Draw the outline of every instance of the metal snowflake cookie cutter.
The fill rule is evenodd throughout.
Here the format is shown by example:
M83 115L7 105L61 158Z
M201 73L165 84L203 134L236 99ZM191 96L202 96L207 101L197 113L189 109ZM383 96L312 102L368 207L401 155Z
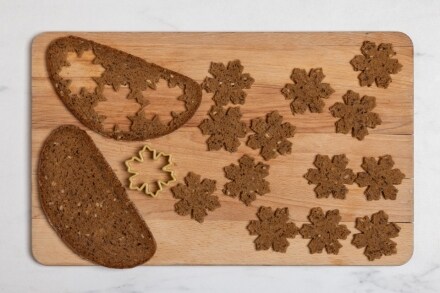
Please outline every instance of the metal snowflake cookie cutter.
M129 173L132 174L129 178L129 189L133 190L144 191L144 193L152 197L156 197L159 192L163 191L163 186L167 186L171 183L176 181L175 172L167 169L173 165L172 160L172 155L161 152L158 152L154 149L147 145L146 145L138 152L138 156L134 156L124 162ZM158 180L154 182L158 185L158 189L154 192L150 191L150 184L144 182L144 183L140 185L134 185L133 179L141 173L137 172L130 167L130 163L135 162L144 163L145 153L152 154L152 160L155 161L162 157L167 157L167 164L161 168L162 171L170 174L171 180Z

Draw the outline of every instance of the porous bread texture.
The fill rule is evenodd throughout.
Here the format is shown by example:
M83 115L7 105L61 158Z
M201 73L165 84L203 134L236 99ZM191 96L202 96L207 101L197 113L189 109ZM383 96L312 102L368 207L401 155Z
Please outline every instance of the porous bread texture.
M396 223L390 222L387 214L382 209L380 211L371 215L371 217L367 216L356 218L356 222L355 227L361 232L354 235L351 243L357 248L364 248L364 253L370 262L383 256L389 256L397 253L397 243L390 239L398 237L401 229Z
M270 187L269 182L265 179L269 174L269 165L261 162L256 163L254 158L248 155L243 155L238 161L239 165L232 164L224 167L225 177L231 181L226 183L223 190L224 194L231 197L238 197L244 204L248 206L257 199L257 195L261 196L270 192Z
M221 206L217 196L213 194L216 189L216 181L209 179L201 179L201 176L190 171L184 179L184 183L180 183L172 187L171 189L174 198L178 199L174 206L176 213L182 216L190 215L192 220L193 219L200 223L204 223L204 218L208 215L208 211L213 211Z
M242 115L240 111L240 107L232 107L225 109L222 107L216 106L212 106L209 112L210 119L205 119L200 123L199 127L203 135L210 135L206 142L207 142L208 150L219 150L223 148L227 151L231 152L236 152L241 143L239 138L244 138L248 132L248 128L245 122L241 121Z
M83 258L104 266L114 268L131 268L148 261L154 254L156 250L156 244L152 234L133 204L129 199L124 188L103 156L86 132L75 126L67 125L55 129L45 141L40 154L37 176L40 201L43 210L50 224L61 239L72 251Z
M361 86L371 86L375 83L377 87L386 89L392 81L391 74L396 74L402 70L402 66L397 59L391 58L397 54L393 49L393 45L390 43L382 43L376 46L376 43L368 41L364 41L361 48L362 55L356 55L350 62L355 71L361 71L358 77Z
M276 158L278 154L282 155L291 154L292 144L287 138L293 137L295 132L296 127L288 122L283 122L283 117L277 111L273 111L266 114L266 117L260 117L252 119L251 122L250 129L256 134L253 134L248 137L247 144L251 149L260 149L260 154L266 161L272 159Z
M270 207L261 206L257 213L258 220L251 220L248 225L247 229L251 235L259 235L254 241L256 250L267 250L271 248L277 252L286 253L287 249L290 244L287 238L294 238L300 232L294 222L290 221L289 212L288 208L278 208L274 210Z
M83 38L69 36L54 40L48 47L46 53L46 61L49 77L56 92L69 110L87 127L103 135L117 140L138 141L159 137L171 133L180 127L192 117L201 103L202 92L199 84L188 77L146 61L140 58L124 52ZM128 98L135 99L140 108L135 114L126 116L132 121L129 131L122 130L116 125L112 130L104 129L103 122L105 115L100 115L95 111L95 107L99 101L107 100L103 95L104 86L111 86L116 91L122 86L128 86L130 90ZM80 55L91 49L96 57L92 63L101 65L105 69L101 76L94 78L97 86L94 92L90 92L83 88L79 94L71 92L70 87L71 80L63 78L60 74L62 67L70 65L67 60L67 54L72 52ZM179 87L182 91L182 95L176 98L184 104L186 110L182 112L175 112L170 108L172 119L166 123L162 122L159 116L155 115L150 120L145 113L148 109L148 101L141 93L146 90L154 91L159 80L165 80L170 88Z
M337 133L341 133L346 134L351 132L351 135L359 140L363 140L369 133L368 128L374 129L377 125L381 125L382 121L378 114L372 111L376 106L376 98L372 96L364 96L361 98L359 94L349 89L343 97L344 103L338 102L329 108L332 115L337 118L341 118L335 123Z
M317 253L321 253L325 250L327 254L333 254L337 255L342 245L339 241L339 239L345 240L351 232L347 229L346 225L340 224L341 218L338 209L332 210L325 212L319 207L311 208L308 218L310 223L303 224L299 232L304 239L311 239L308 244L309 250L311 254Z
M314 169L310 168L304 176L308 181L309 184L315 184L317 185L314 190L318 198L328 198L331 194L334 198L341 199L345 199L348 189L345 185L348 184L353 184L356 177L352 169L346 168L348 164L348 160L345 154L336 155L331 158L326 155L322 155L318 154L315 158L314 165L318 168Z
M294 82L285 85L281 92L287 100L292 100L290 105L292 114L304 114L308 108L311 113L322 113L325 105L323 100L328 98L334 91L328 83L324 83L322 82L325 76L321 68L312 68L307 75L306 69L294 68L291 75L291 80Z

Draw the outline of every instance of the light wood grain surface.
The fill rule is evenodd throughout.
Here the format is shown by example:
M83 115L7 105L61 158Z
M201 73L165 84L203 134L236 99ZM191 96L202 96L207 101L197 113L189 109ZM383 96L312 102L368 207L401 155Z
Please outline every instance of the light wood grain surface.
M208 215L203 225L178 215L173 210L174 200L168 187L158 198L150 198L137 191L128 191L129 196L134 202L155 236L158 246L157 252L147 265L195 264L218 265L231 264L252 265L400 265L411 259L413 248L413 49L411 39L400 33L358 33L72 33L75 35L117 48L188 76L200 82L207 76L210 62L226 62L237 58L256 81L248 93L246 104L240 107L245 121L262 116L273 110L277 110L298 129L293 142L292 154L269 160L271 193L258 198L249 208L239 201L223 195L221 189L227 181L221 168L237 161L245 152L261 160L257 152L247 147L244 138L238 152L206 151L206 138L197 127L206 116L212 104L211 95L204 92L201 106L193 118L181 128L169 135L148 141L151 146L161 151L173 154L178 182L190 171L217 181L217 194L223 206ZM49 225L40 207L36 184L36 171L38 156L43 142L52 130L62 124L74 124L87 131L106 158L123 184L128 185L128 175L123 163L143 146L144 142L120 142L105 138L85 128L64 106L56 94L48 78L45 63L45 49L50 41L67 33L43 33L34 39L32 49L32 250L36 261L48 265L91 265L88 261L80 259L61 242ZM344 246L338 255L308 254L307 241L298 236L291 241L286 254L270 251L255 251L253 241L246 228L248 221L255 218L258 206L288 207L292 219L299 226L306 221L310 208L339 209L343 221L351 231L351 235L340 243ZM302 176L312 167L315 154L347 154L350 168L357 172L361 171L362 156L392 155L396 167L406 174L396 200L367 201L363 194L364 189L350 184L346 200L317 199L313 191L314 185L309 185ZM326 101L325 113L292 116L288 101L280 94L280 89L288 82L293 67L308 69L322 67L326 77L324 81L331 84L336 92ZM384 121L361 142L348 135L335 134L334 119L328 111L328 107L341 100L342 95L350 89L364 95L376 96L377 102L376 111ZM354 227L354 218L375 213L381 208L388 213L391 221L399 223L402 229L397 241L398 254L369 262L361 250L350 244L352 235L359 232ZM388 89L359 87L357 73L348 62L359 53L363 40L392 43L403 68L399 74L392 75L393 81ZM125 101L114 99L114 106L105 109L114 109L113 121L126 120ZM166 92L164 98L156 101L155 109L169 109ZM71 75L80 81L85 78L83 72L72 70Z

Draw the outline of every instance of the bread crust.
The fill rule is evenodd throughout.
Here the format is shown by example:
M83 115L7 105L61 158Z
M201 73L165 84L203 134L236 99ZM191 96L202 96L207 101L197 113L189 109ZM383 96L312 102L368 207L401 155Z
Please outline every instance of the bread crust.
M154 254L156 250L156 243L152 234L134 205L129 199L125 190L108 163L87 133L76 126L70 125L63 125L54 130L45 141L40 154L37 175L40 202L42 209L50 224L61 239L71 250L81 257L100 265L113 268L131 268L148 261Z
M50 43L46 51L46 64L50 80L56 92L70 112L86 126L92 130L104 136L118 140L133 141L141 141L166 135L176 130L186 123L195 113L201 103L202 93L200 85L193 79L130 54L80 37L69 36L56 39ZM120 130L116 124L114 129L109 130L103 129L102 116L94 110L97 103L106 99L103 93L104 86L110 86L116 89L122 86L128 86L131 95L139 104L140 110L130 116L127 112L127 116L132 122L129 131ZM94 79L97 84L95 91L91 92L84 90L77 94L70 91L70 80L60 76L61 69L65 66L69 66L67 59L67 53L76 53L79 57L86 51L91 51L95 54L94 64L100 64L104 69L102 75ZM145 113L148 113L148 101L142 96L142 92L146 90L153 91L160 80L164 80L170 87L177 87L182 90L182 94L175 98L183 103L186 111L174 112L174 108L169 110L173 118L167 123L161 122L161 117L157 116L151 119L146 118Z

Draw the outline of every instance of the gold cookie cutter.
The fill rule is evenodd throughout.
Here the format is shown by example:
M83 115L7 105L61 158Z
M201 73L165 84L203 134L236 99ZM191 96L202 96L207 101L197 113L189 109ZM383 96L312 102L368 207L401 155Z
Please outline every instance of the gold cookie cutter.
M129 189L141 191L141 193L144 189L144 193L153 197L155 197L163 190L163 186L167 186L171 183L176 181L174 171L167 169L173 165L172 160L172 155L161 152L158 152L154 149L147 145L146 145L138 152L138 156L134 156L131 158L125 161L125 164L129 173L132 174L129 178ZM130 163L135 162L144 163L145 153L152 154L152 159L153 161L157 160L161 157L167 157L167 164L160 169L167 173L169 173L172 179L168 180L158 180L154 182L158 185L158 189L154 192L151 192L149 186L151 184L145 183L137 186L133 185L133 178L141 173L135 171L131 168Z

